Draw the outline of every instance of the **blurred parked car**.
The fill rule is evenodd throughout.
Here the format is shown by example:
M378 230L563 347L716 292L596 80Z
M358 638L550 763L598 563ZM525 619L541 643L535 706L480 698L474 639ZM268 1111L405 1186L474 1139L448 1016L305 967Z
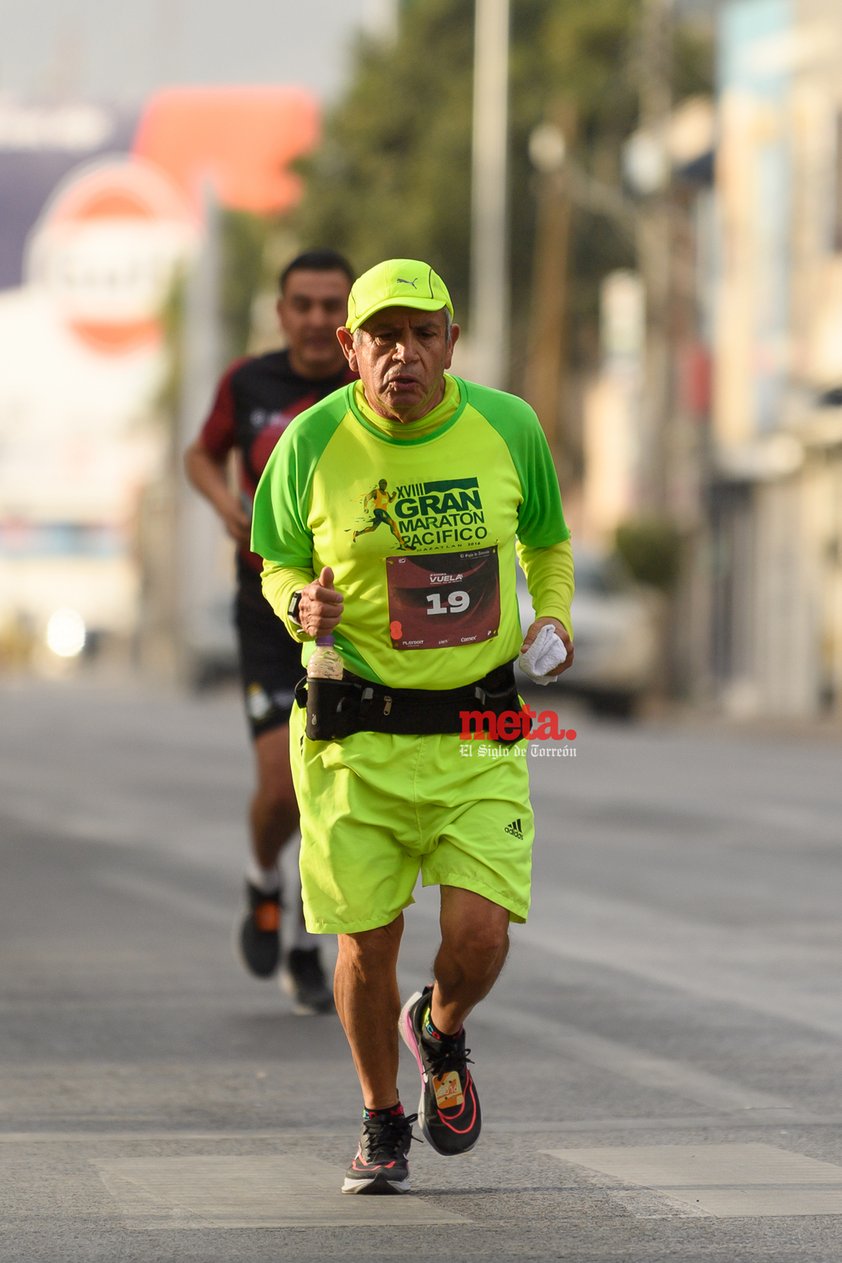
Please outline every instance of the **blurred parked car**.
M631 718L656 681L661 653L659 631L661 608L659 594L635 583L619 557L574 549L576 587L572 611L575 654L574 663L554 687L563 688L568 694L583 697L596 712ZM523 573L518 570L518 595L522 625L524 632L535 618Z

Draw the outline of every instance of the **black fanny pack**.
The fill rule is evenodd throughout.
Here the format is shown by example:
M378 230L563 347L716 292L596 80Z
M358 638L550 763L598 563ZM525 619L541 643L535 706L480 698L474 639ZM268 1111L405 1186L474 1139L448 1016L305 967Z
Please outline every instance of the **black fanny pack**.
M512 663L506 663L472 684L449 690L429 690L392 688L371 682L346 671L342 680L302 679L295 688L296 704L307 709L305 734L312 740L336 740L358 731L421 735L454 732L482 733L488 729L488 714L496 717L504 713L521 712ZM524 734L519 730L515 737L499 737L494 724L490 735L501 741L515 740ZM465 719L466 712L471 716L470 727Z

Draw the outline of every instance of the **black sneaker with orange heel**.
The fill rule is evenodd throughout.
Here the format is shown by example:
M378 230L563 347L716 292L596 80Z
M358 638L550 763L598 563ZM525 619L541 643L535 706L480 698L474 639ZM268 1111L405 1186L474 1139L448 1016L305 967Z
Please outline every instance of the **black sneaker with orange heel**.
M432 987L428 986L416 993L404 1004L399 1021L399 1033L416 1060L421 1078L422 1088L418 1111L418 1121L425 1138L436 1151L445 1156L469 1152L478 1141L481 1128L481 1110L475 1085L468 1066L470 1049L466 1049L464 1029L456 1035L432 1035L424 1029L432 994Z
M278 969L281 952L280 936L281 896L279 891L269 894L259 889L247 881L245 889L247 909L241 923L237 940L240 956L246 968L255 976L264 979L273 977Z

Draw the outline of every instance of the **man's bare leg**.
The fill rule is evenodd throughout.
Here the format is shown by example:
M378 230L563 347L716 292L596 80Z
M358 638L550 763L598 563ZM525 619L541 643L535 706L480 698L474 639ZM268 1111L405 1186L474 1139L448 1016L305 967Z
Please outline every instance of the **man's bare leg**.
M406 1000L399 1021L400 1034L416 1061L423 1082L417 1117L426 1140L439 1153L449 1155L468 1152L477 1143L481 1129L481 1111L476 1087L471 1074L462 1023L475 1005L489 992L502 968L508 950L508 911L479 895L453 887L442 887L440 919L442 939L434 964L434 984Z
M249 878L250 925L246 920L241 930L241 952L250 971L260 977L268 978L275 974L281 960L280 937L280 854L295 835L300 820L289 762L289 727L284 725L260 734L254 741L257 776L257 786L250 805L251 842L254 868ZM281 980L283 988L294 999L296 1012L306 1014L331 1012L333 1008L331 989L322 964L317 936L307 934L299 888L295 885L295 916L290 918L290 933L283 931L286 958Z
M431 1006L431 1017L436 1029L445 1034L456 1034L473 1007L487 995L503 968L509 945L508 933L509 911L473 892L453 887L442 887L440 919L442 941L434 963L434 985Z
M293 786L289 760L289 729L287 724L270 730L257 736L254 742L257 778L257 784L250 806L251 843L255 861L259 868L269 871L276 866L281 852L298 827L299 814Z
M359 933L338 936L338 956L334 979L334 993L336 1008L350 1046L365 1105L368 1109L386 1109L397 1102L398 1046L397 1022L400 1010L400 999L396 977L397 962L404 921L401 913L394 921L383 927Z
M396 970L403 925L403 914L386 926L362 933L339 936L339 952L334 984L336 1007L349 1042L365 1106L357 1152L346 1172L342 1193L406 1192L410 1188L408 1161L414 1115L405 1116L397 1094L398 1048L397 1022L400 1006Z

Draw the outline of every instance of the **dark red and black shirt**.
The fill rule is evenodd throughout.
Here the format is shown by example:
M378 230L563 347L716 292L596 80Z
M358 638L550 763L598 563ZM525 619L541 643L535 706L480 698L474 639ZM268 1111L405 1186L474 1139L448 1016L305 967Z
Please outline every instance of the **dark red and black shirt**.
M212 457L220 460L236 449L238 453L238 479L245 506L249 513L258 481L267 461L279 438L294 417L356 378L347 366L332 377L314 381L300 376L291 368L287 351L275 351L258 356L238 360L227 369L220 381L212 407L200 433L200 442ZM240 556L257 572L262 568L262 558L246 550L240 550Z

